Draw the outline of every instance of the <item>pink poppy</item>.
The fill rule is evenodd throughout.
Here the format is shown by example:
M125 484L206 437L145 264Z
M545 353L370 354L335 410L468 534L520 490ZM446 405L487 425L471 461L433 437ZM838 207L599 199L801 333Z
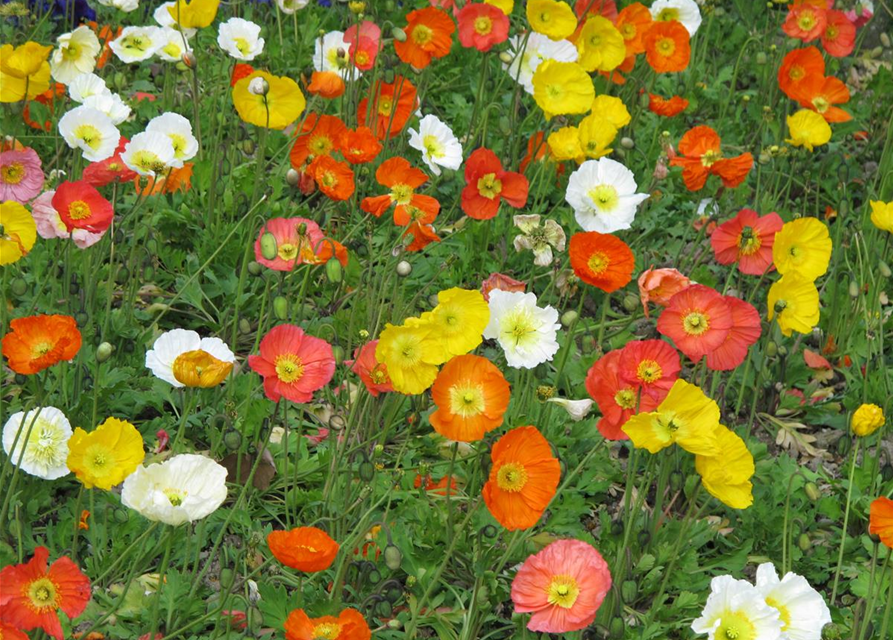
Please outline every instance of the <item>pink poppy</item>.
M71 238L79 249L85 249L95 244L101 240L106 232L94 233L84 229L74 229L70 234L65 224L53 205L52 201L56 193L55 189L43 193L34 200L31 205L32 209L31 214L35 221L40 237L46 239Z
M310 219L297 218L275 218L268 221L261 229L255 243L255 259L261 264L276 271L290 271L296 266L302 264L324 264L334 255L345 267L347 263L347 252L344 246L333 240L328 239L317 224Z
M303 403L311 401L314 392L326 385L333 377L335 369L335 362L331 345L323 340L306 334L299 326L286 324L274 327L264 336L259 345L260 355L251 355L248 362L250 367L264 378L264 389L267 397L276 403L283 397L293 402Z
M749 347L757 341L761 334L761 321L759 313L752 305L733 296L723 296L731 312L732 326L724 342L718 347L708 353L706 364L709 369L726 371L734 369L742 363L747 355Z
M773 212L763 216L750 209L742 209L736 216L718 225L711 237L711 244L715 254L715 258L720 264L727 265L737 262L740 272L750 275L762 275L772 266L772 251L775 235L783 227L783 222L779 215Z
M499 273L492 273L489 277L484 280L481 287L481 292L485 300L489 302L489 295L495 289L512 292L512 291L523 292L526 290L526 283L514 279L509 276Z
M649 310L648 303L652 302L665 307L676 293L683 290L692 284L691 280L675 269L671 268L656 269L652 267L642 273L638 279L639 292L646 318L649 317Z
M373 67L377 55L381 49L381 28L372 22L365 20L358 25L353 25L346 29L343 38L349 46L349 56L359 70L367 71Z
M672 297L667 307L662 313L657 323L657 331L672 340L677 348L694 362L700 361L702 357L719 348L724 344L733 325L733 319L730 307L724 296L711 288L701 285L692 285Z
M855 8L845 11L846 17L853 23L856 28L860 28L869 22L873 16L873 3L868 0L861 0L857 3Z
M378 340L373 340L356 349L354 353L354 360L348 360L344 362L353 372L357 373L371 395L377 397L380 393L393 392L394 390L385 364L378 361L375 355Z
M529 557L518 571L512 583L511 596L517 613L533 613L526 627L532 631L558 634L584 629L594 621L596 614L612 584L611 575L607 564L598 551L590 545L582 541L565 539L551 543L538 553Z
M25 204L39 194L44 184L44 176L39 155L32 148L26 148L19 150L11 150L0 152L0 201L14 201L21 204Z

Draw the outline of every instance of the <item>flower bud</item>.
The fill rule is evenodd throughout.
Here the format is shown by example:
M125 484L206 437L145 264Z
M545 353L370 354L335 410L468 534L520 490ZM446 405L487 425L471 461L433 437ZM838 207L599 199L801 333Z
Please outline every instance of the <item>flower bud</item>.
M851 420L851 427L853 432L856 436L863 437L869 436L883 426L885 422L885 418L881 407L874 404L861 404L854 413Z
M293 168L289 168L286 174L286 183L293 187L298 186L300 179L300 173Z
M622 599L625 604L632 604L635 600L638 594L637 583L633 580L627 580L622 583L621 592Z
M758 162L761 164L768 164L771 160L771 155L765 151L761 151L758 157Z
M633 139L625 136L621 138L620 143L621 146L627 149L632 149L635 147L635 143Z
M20 277L16 277L12 282L10 288L13 294L17 296L23 296L27 291L27 284L25 280ZM0 228L0 235L2 235L2 228Z
M251 80L248 86L248 91L254 95L265 96L269 91L269 84L263 77L256 77Z
M261 254L264 259L268 260L272 260L276 258L278 254L278 244L274 234L267 232L262 235L260 242Z
M181 59L182 63L189 69L196 69L197 61L196 57L192 51L187 50L182 54Z
M327 261L325 268L327 279L332 283L340 283L343 278L343 272L341 263L337 258L333 257Z
M242 334L247 335L251 333L252 331L251 323L249 322L247 318L240 318L238 325L239 330Z
M811 501L815 502L821 497L821 493L816 484L812 482L808 482L804 487L805 492Z
M759 65L763 65L767 64L768 59L766 53L761 51L756 54L756 63Z
M511 64L514 58L508 51L503 51L499 53L499 58L502 63L507 65Z
M399 42L405 42L407 38L406 32L402 29L398 27L394 27L391 32L392 37Z
M273 311L277 319L284 320L288 317L288 300L283 296L276 296L273 301Z
M633 312L639 307L640 301L639 297L633 294L627 294L623 299L622 304L625 310L629 312Z
M405 277L409 276L412 271L412 265L407 261L403 260L398 263L396 269L397 274L401 277Z
M261 264L253 260L248 263L248 271L250 275L255 276L259 276L263 273L263 268Z
M360 479L364 482L368 483L372 481L374 477L375 472L375 468L373 463L367 460L360 463L358 467L358 475Z
M228 449L233 450L238 449L240 446L242 441L242 437L240 433L234 429L231 429L224 434L223 440L225 445Z
M616 616L611 621L610 626L609 637L613 639L620 639L624 637L626 625L622 617Z
M115 348L108 342L103 342L96 348L96 359L99 363L103 363L107 361L111 356Z
M579 317L578 313L574 310L567 310L561 317L561 324L565 327L569 327L577 321Z
M878 269L880 273L883 277L888 278L893 274L889 265L883 261L880 261L878 265Z
M332 348L333 357L336 363L340 364L344 361L345 353L343 348L339 345L333 345Z
M768 341L766 348L766 355L770 357L775 357L778 353L778 344L773 341Z
M804 532L805 533L801 533L798 539L798 545L800 549L804 552L811 548L812 544L808 534Z
M385 548L383 553L386 565L390 570L395 571L400 568L402 561L402 554L398 548L392 544L388 544Z
M854 280L850 281L848 290L849 294L852 298L857 298L859 294L859 287L858 283Z

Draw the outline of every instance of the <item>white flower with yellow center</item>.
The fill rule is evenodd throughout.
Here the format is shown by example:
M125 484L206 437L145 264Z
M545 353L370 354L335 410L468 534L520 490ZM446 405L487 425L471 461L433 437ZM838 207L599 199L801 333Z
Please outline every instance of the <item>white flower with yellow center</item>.
M711 593L702 612L702 616L694 621L690 627L696 634L708 634L708 640L783 640L782 623L778 611L768 605L759 591L751 584L744 580L737 580L727 575L713 578L711 582Z
M350 45L344 39L344 33L340 31L332 31L316 39L313 60L314 69L319 72L329 71L337 73L345 80L356 80L363 74L350 59L349 53Z
M184 44L184 34L170 27L164 27L160 29L159 42L159 47L156 53L158 57L167 62L180 62L184 53L192 50L187 36Z
M578 55L577 47L567 40L554 41L544 35L532 31L529 36L521 35L509 37L510 48L507 53L511 60L509 64L503 63L503 67L514 81L520 83L528 94L533 94L533 86L532 81L534 73L539 65L544 61L549 59L564 62L576 62Z
M119 37L109 43L112 52L123 62L128 63L138 63L151 58L162 45L162 30L157 27L144 27L130 26L124 28Z
M202 519L215 512L227 497L226 479L228 471L222 466L204 455L182 454L173 457L162 463L138 467L136 471L125 479L122 492L122 503L150 520L174 526Z
M106 114L92 107L82 105L71 110L64 114L58 124L59 132L70 148L81 149L84 158L92 163L104 160L114 155L120 139L120 133L111 120Z
M123 12L130 12L136 10L139 5L139 0L98 0L101 5L117 9Z
M132 170L143 176L152 176L161 175L178 164L175 155L173 143L169 137L161 133L144 131L136 136L125 145L124 151L121 155L122 161Z
M116 94L109 93L89 96L82 101L85 106L93 108L105 114L115 126L124 122L131 115L131 108Z
M171 1L163 3L153 12L153 17L158 24L164 28L168 28L182 32L188 39L195 35L198 29L192 28L183 28L179 27L168 9L174 7L176 3Z
M293 14L297 11L304 8L309 4L310 0L276 0L277 5L282 12L289 15Z
M655 21L678 21L686 28L690 36L694 36L701 24L702 20L701 14L697 3L693 0L655 0L649 9Z
M154 118L147 125L146 132L153 133L159 133L165 135L170 139L173 146L175 159L172 166L182 167L183 163L195 157L199 149L198 140L194 137L190 120L176 113L168 112Z
M593 231L608 233L630 228L639 204L648 198L648 194L636 193L637 186L633 172L618 162L608 158L585 161L570 175L565 198L574 210L576 220L585 231Z
M262 53L265 41L260 35L261 27L253 22L239 18L232 18L220 24L217 39L218 46L234 58L238 60L249 61L253 60Z
M203 351L219 361L226 363L235 363L235 357L233 353L225 343L218 338L203 338L195 331L180 329L175 329L164 333L157 338L152 348L146 353L145 366L150 369L155 376L178 388L186 386L175 378L174 367L178 357L196 351Z
M451 129L437 117L429 114L420 119L418 130L409 129L409 146L420 151L423 159L430 169L436 176L441 174L440 167L456 170L461 166L463 150L461 145Z
M51 74L56 81L66 85L82 74L92 72L96 64L96 58L101 50L101 46L95 33L88 26L81 26L71 32L62 35L57 38L57 46L50 59Z
M51 480L67 475L69 471L67 464L69 438L72 434L71 426L65 415L57 408L48 406L32 410L27 413L19 412L12 414L4 425L2 437L3 448L12 463L27 473L44 479Z
M763 563L757 568L756 579L756 588L769 606L777 610L782 623L782 636L788 640L821 640L823 627L832 622L829 609L820 593L810 586L807 580L802 576L789 572L780 580L773 563Z
M483 333L484 339L496 339L503 348L508 366L516 368L533 368L542 363L551 360L560 347L556 339L559 327L557 311L550 306L538 308L535 293L510 292L497 289L490 292L489 306L490 310L490 321Z
M103 95L110 95L111 91L107 87L105 81L94 73L91 72L82 74L74 78L68 85L68 90L69 96L74 102L82 103L88 98L92 96Z

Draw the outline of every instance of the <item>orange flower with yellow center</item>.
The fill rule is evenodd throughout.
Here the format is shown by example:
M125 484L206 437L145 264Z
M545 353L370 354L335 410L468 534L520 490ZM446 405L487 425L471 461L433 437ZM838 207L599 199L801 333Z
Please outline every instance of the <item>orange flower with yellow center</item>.
M435 379L431 390L433 402L439 407L430 417L431 424L437 432L452 440L467 442L480 440L488 432L500 426L510 398L510 386L499 369L485 358L473 355L460 355L449 360Z
M228 377L233 367L233 363L220 360L204 350L198 349L180 354L173 363L172 370L175 378L187 387L209 388L219 385Z

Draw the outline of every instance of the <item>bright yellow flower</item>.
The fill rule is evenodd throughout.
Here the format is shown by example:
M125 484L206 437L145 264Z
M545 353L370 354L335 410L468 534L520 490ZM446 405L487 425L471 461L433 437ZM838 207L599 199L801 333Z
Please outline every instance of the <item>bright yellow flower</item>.
M176 357L172 366L172 372L176 380L188 387L210 388L221 384L229 375L233 368L233 363L221 360L200 348L182 353Z
M416 318L410 318L402 327L388 324L380 336L375 355L378 362L384 363L395 391L409 395L422 393L432 385L438 373L437 363L441 357L442 347L438 343L435 336L431 335L434 329L431 322L423 322Z
M720 418L719 406L697 386L680 379L674 384L667 396L653 412L640 413L631 417L622 429L630 438L636 448L645 448L651 453L655 453L675 443L687 451L697 455L714 456L719 455L716 434Z
M591 77L579 64L572 62L562 62L549 59L543 62L537 68L532 79L535 101L544 112L547 119L557 115L586 113L589 109L596 95Z
M855 435L862 437L869 436L884 425L885 419L883 411L880 406L873 404L861 404L854 413L851 420L851 427Z
M567 126L551 133L547 141L549 148L554 159L561 161L574 160L581 163L585 157L582 150L578 127Z
M819 307L819 294L815 284L796 273L792 273L783 277L771 286L768 295L768 318L770 322L776 317L783 335L790 336L793 330L806 334L810 332L818 324L820 316Z
M598 116L608 121L618 130L631 122L631 116L626 106L620 98L603 94L595 97L590 110L591 115Z
M870 219L877 228L893 234L893 202L885 203L881 201L870 201L872 211Z
M608 19L602 16L590 16L587 20L576 43L578 51L578 61L585 70L590 72L597 71L609 72L619 66L624 60L626 56L626 46L622 34Z
M237 82L232 91L233 101L238 114L243 121L257 126L275 129L283 129L295 121L302 113L306 105L306 100L297 83L290 78L274 76L264 71L256 71ZM255 78L262 78L268 85L266 95L252 92L249 88Z
M723 425L719 425L716 434L717 445L719 453L716 457L697 455L695 459L696 470L701 476L704 487L709 493L728 506L735 509L747 509L753 502L751 479L755 472L754 459L741 438Z
M203 28L208 26L213 22L216 17L220 2L220 0L176 0L174 4L168 8L168 12L176 23L185 28Z
M139 467L144 458L143 439L135 427L129 422L110 417L90 433L78 427L69 440L69 452L67 464L86 488L97 488L108 490L119 484Z
M577 18L572 9L567 3L554 0L529 0L526 9L526 15L532 30L548 37L553 40L563 40L573 34L577 27Z
M49 88L50 78L50 68L47 58L52 50L52 46L43 46L31 40L17 47L7 44L0 46L0 102L7 103L18 102L26 98L30 100L43 93Z
M480 291L452 288L438 292L438 305L431 311L423 314L419 322L430 323L432 330L430 338L436 342L439 353L434 364L442 364L456 356L466 354L481 344L483 332L490 320L489 306Z
M590 114L582 120L579 126L579 135L582 151L589 158L599 158L613 151L610 147L618 132L614 125L608 120L600 115Z
M813 281L825 273L828 268L832 251L832 243L827 226L817 218L800 218L784 224L782 229L776 233L772 250L774 264L779 273L783 275L796 273L805 279Z
M505 15L510 15L514 8L514 0L484 0L484 4L489 4L495 6L501 10Z
M28 254L36 242L37 232L34 219L25 207L15 201L7 201L0 204L0 265L5 265L13 263Z
M794 146L807 148L809 151L813 151L814 147L826 144L831 139L832 133L830 126L821 114L808 109L801 109L796 113L787 117L787 124L791 137L785 141Z

